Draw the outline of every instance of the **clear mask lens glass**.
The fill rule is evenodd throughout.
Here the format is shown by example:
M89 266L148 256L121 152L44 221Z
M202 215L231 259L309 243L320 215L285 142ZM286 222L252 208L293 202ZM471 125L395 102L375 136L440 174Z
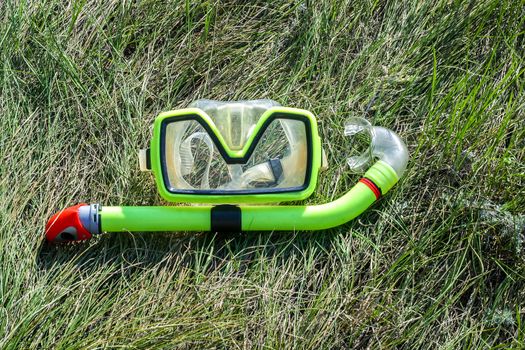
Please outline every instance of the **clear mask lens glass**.
M173 192L211 193L265 193L271 191L296 190L306 185L308 166L308 140L306 123L301 120L281 118L272 120L265 129L260 131L254 140L255 147L242 162L227 161L219 151L222 146L215 135L209 133L199 120L174 120L166 123L163 141L164 156L163 167L167 187ZM245 130L240 133L233 132L225 133L219 130L227 147L234 151L242 149L255 131L257 119L253 119L249 125L243 125L237 130ZM230 121L237 125L242 119L245 124L247 119L231 117ZM236 125L231 125L230 129L235 131Z

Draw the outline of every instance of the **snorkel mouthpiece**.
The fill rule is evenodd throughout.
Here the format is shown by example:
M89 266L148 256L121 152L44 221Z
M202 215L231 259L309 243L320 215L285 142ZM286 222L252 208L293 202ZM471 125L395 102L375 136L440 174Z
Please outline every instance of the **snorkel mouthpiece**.
M92 235L100 233L100 227L99 204L92 204L90 205L83 203L77 205L67 208L53 215L46 224L46 238L48 242L55 243L63 243L90 239Z
M405 172L409 157L407 147L397 134L391 130L378 126L372 126L369 121L363 118L355 117L347 120L345 127L345 136L355 137L364 134L370 141L368 146L365 151L360 154L352 156L347 158L347 162L351 170L357 173L361 173L367 169L375 159L382 161L391 167L396 173L398 178L401 178Z
M390 190L404 174L409 157L407 148L399 136L391 130L378 126L373 126L364 118L350 118L345 125L345 135L351 137L352 147L357 151L345 159L352 172L363 174L362 178L342 196L328 203L313 205L283 205L279 203L306 199L315 189L319 172L325 168L325 158L315 116L310 111L282 106L271 100L234 101L224 102L209 100L200 100L191 104L189 108L164 112L155 119L152 138L148 149L140 153L141 170L151 171L160 194L166 201L182 203L199 203L193 206L106 206L79 204L61 211L52 216L46 226L46 238L49 242L58 243L86 240L102 232L207 231L221 232L322 230L341 225L360 215Z

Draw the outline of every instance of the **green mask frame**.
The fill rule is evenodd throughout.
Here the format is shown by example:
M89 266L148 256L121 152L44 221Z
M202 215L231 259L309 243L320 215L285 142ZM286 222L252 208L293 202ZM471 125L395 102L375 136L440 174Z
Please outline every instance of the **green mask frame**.
M230 141L225 138L210 115L198 108L190 108L161 113L155 120L152 139L149 150L141 153L143 158L142 163L149 164L149 169L153 172L159 193L166 201L173 202L206 203L265 203L301 200L310 196L316 188L318 172L321 166L322 150L315 118L311 112L294 108L276 106L268 108L255 122L248 124L249 134L233 148ZM215 154L209 162L214 162L213 169L222 168L229 169L229 175L237 173L237 181L232 180L218 188L211 188L209 179L204 189L190 186L180 173L184 160L181 155L184 142L177 138L177 132L183 133L189 129L189 125L176 125L190 123L194 125L193 135L208 137L207 143L209 148L213 148ZM243 164L248 164L255 153L264 153L258 149L266 141L266 135L281 137L272 131L285 131L280 134L291 134L294 129L299 130L296 142L288 139L289 148L298 144L303 145L294 149L284 150L289 155L281 158L266 159L269 165L277 161L283 179L280 183L275 179L271 179L275 185L243 186L239 184L242 180L242 175L251 172L242 170ZM276 173L268 164L267 179ZM265 170L265 163L260 163L258 167ZM177 151L171 150L176 140ZM256 166L252 164L251 173L255 172ZM302 168L299 172L293 173L297 168ZM176 134L170 139L167 134ZM173 161L172 158L178 158L178 162ZM242 113L237 120L242 120ZM217 179L222 174L216 174ZM177 182L179 186L172 185ZM189 142L191 136L187 136Z

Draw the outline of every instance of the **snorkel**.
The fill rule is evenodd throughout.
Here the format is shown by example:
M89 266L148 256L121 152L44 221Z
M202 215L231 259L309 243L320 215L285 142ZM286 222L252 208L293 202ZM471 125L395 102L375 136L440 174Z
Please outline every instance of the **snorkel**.
M321 230L339 226L357 217L391 189L404 174L408 160L408 149L397 134L386 128L371 125L366 119L356 118L350 119L345 126L345 135L352 137L362 133L370 138L370 144L364 153L346 159L352 171L364 173L363 177L346 194L329 203L314 205L271 205L267 203L303 200L312 194L316 186L318 174L323 165L323 152L314 115L306 110L284 107L271 100L261 100L230 102L200 100L193 103L189 108L161 113L155 120L152 140L149 149L140 151L141 169L151 171L154 175L159 192L164 199L171 202L200 203L192 206L102 206L98 204L80 204L61 211L51 217L46 226L46 239L51 242L65 242L85 240L105 232L203 231L222 232L264 231Z

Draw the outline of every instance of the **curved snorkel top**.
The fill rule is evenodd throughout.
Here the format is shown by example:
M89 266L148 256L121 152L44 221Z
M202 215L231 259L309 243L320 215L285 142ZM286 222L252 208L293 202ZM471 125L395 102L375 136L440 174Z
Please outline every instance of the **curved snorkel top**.
M353 172L366 172L359 182L345 194L332 202L316 205L251 205L153 206L96 206L80 205L68 208L56 214L50 219L46 228L46 239L51 242L63 242L88 239L93 235L106 232L198 231L224 232L290 230L321 230L344 224L362 213L383 195L387 193L403 175L407 167L408 157L407 147L396 133L386 128L371 125L366 119L352 118L345 126L345 135L352 136L359 134L368 135L370 142L369 147L362 154L347 158L347 162Z
M409 157L407 148L405 144L396 133L383 127L377 126L373 128L372 155L383 161L394 169L398 177L401 178L405 172L408 162Z

